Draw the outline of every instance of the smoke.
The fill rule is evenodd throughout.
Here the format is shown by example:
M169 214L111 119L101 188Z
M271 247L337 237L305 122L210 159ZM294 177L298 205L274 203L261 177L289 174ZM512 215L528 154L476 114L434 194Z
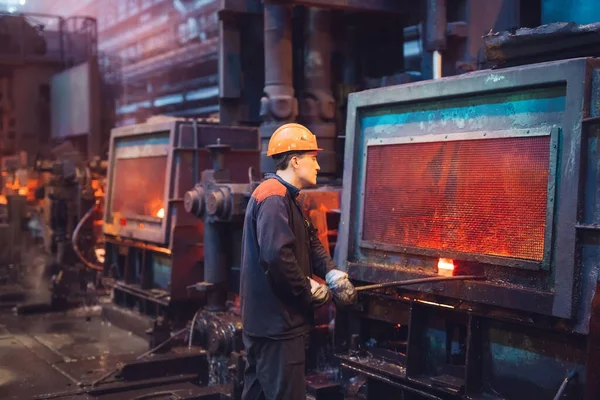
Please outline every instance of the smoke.
M51 272L49 268L53 263L54 258L49 253L44 245L46 237L50 234L47 227L41 220L41 216L36 213L32 213L31 218L27 225L27 230L20 231L20 237L14 240L14 250L17 254L17 268L19 268L19 283L25 291L27 302L46 303L50 303L51 299Z
M27 301L38 303L50 303L52 295L51 290L51 275L48 270L53 263L53 257L45 251L45 249L39 244L30 243L29 245L22 246L22 264L21 266L24 270L23 280L22 284L27 289Z

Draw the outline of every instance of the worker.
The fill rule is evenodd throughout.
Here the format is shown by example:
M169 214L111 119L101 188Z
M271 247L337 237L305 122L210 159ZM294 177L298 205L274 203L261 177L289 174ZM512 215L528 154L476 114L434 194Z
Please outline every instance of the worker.
M276 164L276 174L266 174L264 181L253 191L247 207L243 231L240 296L244 344L247 358L243 399L284 399L289 400L306 399L305 358L308 336L313 323L315 309L326 304L333 299L337 306L347 306L356 301L356 291L345 272L338 269L318 238L313 227L303 214L301 207L296 199L301 189L316 185L317 174L320 169L317 159L318 148L316 138L309 129L299 124L289 123L280 127L272 134L268 146L267 156L272 156ZM313 273L326 281L324 285L311 278Z

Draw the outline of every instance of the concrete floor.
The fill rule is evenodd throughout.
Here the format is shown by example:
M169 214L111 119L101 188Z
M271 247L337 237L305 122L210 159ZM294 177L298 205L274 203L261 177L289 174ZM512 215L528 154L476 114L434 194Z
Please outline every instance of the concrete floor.
M8 310L0 310L0 399L29 399L41 394L76 390L90 384L115 368L118 363L131 361L148 349L147 341L128 332L104 322L100 314L100 307L26 316L16 316Z

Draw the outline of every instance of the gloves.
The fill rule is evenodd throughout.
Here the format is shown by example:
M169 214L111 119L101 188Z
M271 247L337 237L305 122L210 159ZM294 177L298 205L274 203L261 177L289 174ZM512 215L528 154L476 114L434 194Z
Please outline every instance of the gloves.
M326 285L320 284L316 281L311 278L308 278L310 282L312 299L312 303L314 308L318 308L330 301L332 298L332 294Z
M357 299L357 293L354 287L348 278L348 274L335 268L327 273L326 280L327 287L332 291L333 297L336 305L347 306L355 303Z

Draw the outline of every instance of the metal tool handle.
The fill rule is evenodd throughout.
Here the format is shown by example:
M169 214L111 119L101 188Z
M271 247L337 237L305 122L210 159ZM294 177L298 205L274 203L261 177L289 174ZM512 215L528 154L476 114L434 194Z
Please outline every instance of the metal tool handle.
M451 276L445 277L445 276L425 278L414 279L410 280L398 281L375 284L356 287L356 291L363 291L379 289L391 287L397 287L411 285L415 284L430 283L442 281L463 280L486 280L485 276L466 275L462 276Z

